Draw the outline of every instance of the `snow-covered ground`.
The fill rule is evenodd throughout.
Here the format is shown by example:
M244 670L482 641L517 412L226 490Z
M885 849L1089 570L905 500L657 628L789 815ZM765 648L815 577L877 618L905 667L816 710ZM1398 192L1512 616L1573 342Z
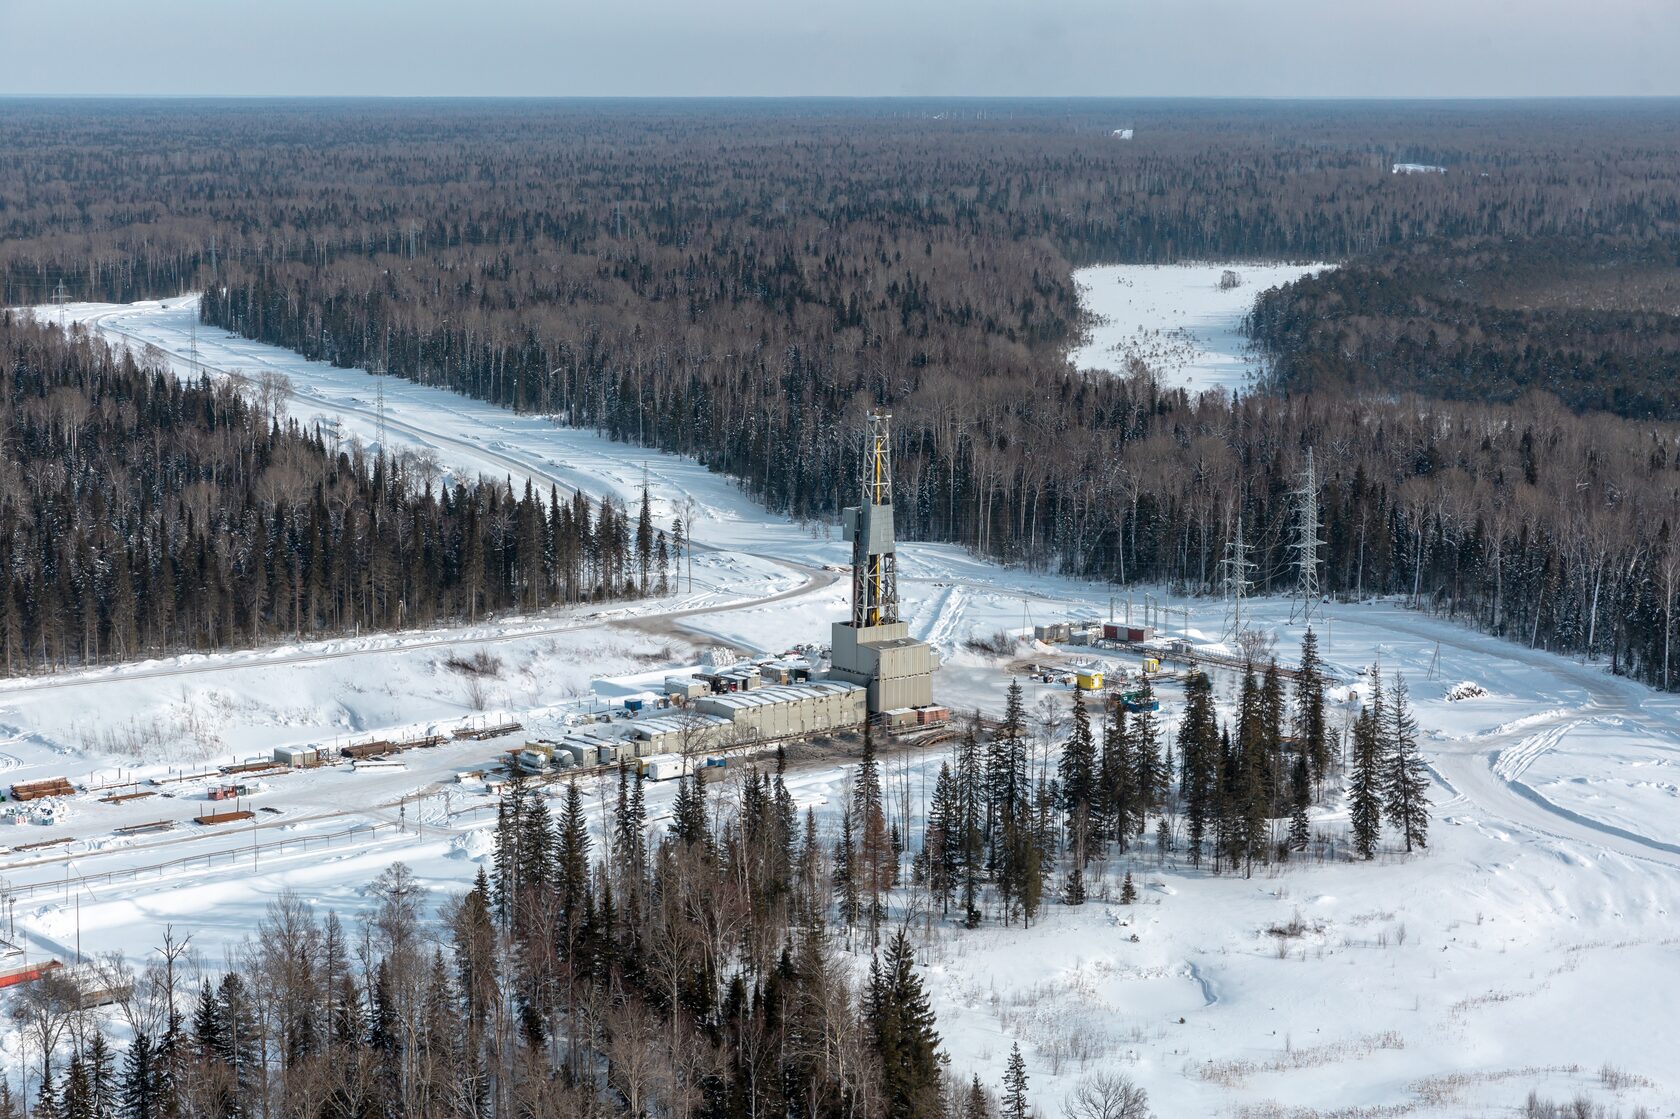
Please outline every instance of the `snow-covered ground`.
M1243 390L1258 369L1240 325L1260 292L1330 267L1324 264L1200 263L1161 265L1099 265L1075 271L1084 309L1093 316L1090 336L1069 356L1076 368L1126 373L1134 357L1149 367L1163 386L1171 388ZM1241 283L1227 290L1219 285L1226 270L1236 273Z
M1253 878L1215 877L1145 851L1111 862L1085 908L1050 904L1034 929L935 930L923 954L952 1067L996 1084L1013 1040L1026 1053L1034 1100L1050 1116L1083 1070L1116 1067L1145 1086L1159 1115L1508 1115L1532 1087L1559 1099L1585 1092L1614 1107L1680 1111L1671 1008L1680 1000L1680 829L1674 824L1680 715L1676 702L1590 666L1478 635L1391 603L1336 606L1319 626L1339 728L1372 663L1409 679L1435 782L1430 851L1409 857L1390 851L1374 866L1306 861ZM819 566L845 559L835 534L763 514L728 483L690 464L391 380L386 397L392 436L434 446L455 470L491 470L634 496L645 462L663 517L694 499L703 541L695 592L597 617L557 614L449 631L203 657L0 684L0 780L191 766L124 754L126 729L153 719L218 740L221 761L272 746L473 715L465 679L442 664L456 644L500 656L506 669L485 700L539 725L601 677L653 676L713 640L769 651L822 639L844 609L845 585ZM57 822L0 828L0 845L67 836L66 846L0 854L0 874L15 887L17 928L32 958L116 950L139 959L173 921L214 967L283 888L349 914L364 906L366 882L399 857L438 893L461 889L487 853L494 798L479 782L453 780L518 741L462 742L403 755L404 768L324 771L260 779L250 798L259 827L117 839L116 826L189 814L210 782L180 782L174 795L106 805L87 795L64 802ZM907 545L900 585L912 629L946 653L936 690L952 706L997 708L1007 681L1002 661L965 649L966 638L1053 620L1143 612L1146 593L997 568L945 546ZM373 434L367 377L201 329L198 351L211 365L283 369L298 388L295 414L337 417L349 430ZM130 310L77 308L69 313L177 351L190 322L173 302ZM792 773L793 793L831 823L849 766L811 763ZM918 815L945 754L932 750L894 757L884 769ZM1155 620L1197 642L1218 641L1224 614L1219 602L1174 600ZM1284 601L1253 607L1289 660L1302 632ZM1031 683L1027 705L1066 708L1065 688ZM1143 896L1132 908L1107 901L1129 867ZM1606 1063L1637 1078L1614 1093L1599 1082ZM1183 697L1168 685L1162 718L1172 726ZM656 818L674 791L662 784L649 797ZM1237 681L1220 673L1216 689L1228 704ZM1463 680L1487 693L1449 701ZM1260 284L1240 265L1247 299Z

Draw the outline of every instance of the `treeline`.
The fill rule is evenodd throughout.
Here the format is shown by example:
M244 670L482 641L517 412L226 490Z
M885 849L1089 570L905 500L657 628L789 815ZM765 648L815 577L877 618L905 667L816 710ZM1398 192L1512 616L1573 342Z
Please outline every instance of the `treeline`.
M1097 260L1365 256L1417 241L1662 244L1680 225L1680 128L1669 104L1461 105L891 104L654 105L29 106L0 123L29 173L6 169L0 264L10 302L49 299L61 279L71 297L174 293L175 277L203 287L208 321L342 365L365 365L700 459L779 512L824 519L853 498L856 445L846 434L871 404L893 410L903 535L963 544L986 556L1101 579L1211 593L1240 516L1254 549L1258 591L1290 587L1291 492L1306 448L1318 453L1326 523L1321 584L1337 595L1393 594L1527 644L1609 658L1619 670L1671 687L1675 428L1564 416L1543 398L1489 408L1506 381L1452 404L1388 399L1406 379L1383 380L1381 399L1352 399L1333 377L1294 397L1189 398L1138 379L1077 376L1064 356L1080 325L1070 266ZM1579 337L1554 355L1547 308L1592 305L1557 287L1530 313L1517 286L1492 284L1480 299L1514 317L1495 347L1500 367L1574 370ZM1621 320L1636 376L1600 368L1610 393L1654 393L1659 336ZM1445 175L1392 175L1400 159L1443 165ZM1598 295L1614 268L1570 272ZM1472 269L1476 277L1545 271L1527 264ZM1350 334L1355 354L1377 365L1380 345ZM1117 113L1137 130L1132 142L1108 137ZM1672 313L1653 295L1628 315ZM1568 391L1574 375L1533 383ZM1662 284L1653 257L1640 283Z
M997 730L983 743L973 729L943 768L925 813L879 761L868 736L834 821L799 812L784 780L785 758L714 785L703 766L681 780L663 830L652 830L642 779L623 767L592 806L574 780L556 802L518 780L500 804L488 866L432 920L425 892L399 863L371 885L372 908L357 929L291 895L281 896L220 976L198 976L174 937L138 975L119 953L95 967L133 1041L118 1058L68 978L50 977L14 995L13 1015L28 1045L27 1085L0 1076L0 1117L15 1117L14 1085L44 1119L188 1119L412 1117L430 1119L612 1115L739 1119L761 1116L1024 1119L1029 1112L1027 1060L1016 1050L997 1088L951 1069L915 958L919 926L1032 923L1048 904L1084 905L1089 882L1123 905L1139 899L1129 867L1179 854L1217 874L1289 857L1372 854L1378 835L1360 833L1364 779L1409 847L1425 842L1426 805L1403 688L1376 698L1361 719L1351 787L1353 835L1314 833L1306 810L1341 788L1339 737L1327 724L1315 649L1309 639L1292 695L1273 666L1244 678L1233 722L1221 724L1207 676L1196 674L1172 746L1152 711L1090 713L1076 693L1064 728L1028 716L1016 684ZM1080 1098L1123 1096L1147 1114L1136 1086L1107 1077ZM1063 1114L1085 1119L1115 1115L1071 1098ZM1111 891L1108 867L1128 868Z
M1680 420L1680 388L1673 375L1680 362L1680 239L1671 236L1645 239L1618 237L1463 242L1436 240L1409 243L1261 294L1249 321L1249 332L1268 359L1271 377L1282 390L1301 392L1327 388L1414 392L1449 399L1512 401L1533 390L1545 391L1577 411L1600 410L1635 418Z
M358 447L285 418L281 383L182 382L165 368L142 365L91 340L6 313L0 320L0 653L5 672L243 645L281 636L297 638L473 617L491 611L638 594L664 585L670 560L667 542L623 508L488 482L438 482L435 467L414 459L367 458Z

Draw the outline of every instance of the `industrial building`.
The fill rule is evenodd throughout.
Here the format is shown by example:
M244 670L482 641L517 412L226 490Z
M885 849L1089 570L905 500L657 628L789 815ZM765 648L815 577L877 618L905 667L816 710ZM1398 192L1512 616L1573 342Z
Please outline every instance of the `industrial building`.
M746 691L704 696L691 700L683 713L636 720L631 729L637 757L699 750L711 750L749 742L815 734L856 726L866 720L866 692L861 686L841 681L825 680L805 684L771 685Z
M866 689L868 713L873 716L889 711L923 707L932 703L932 673L939 665L937 653L928 644L909 636L907 623L900 619L896 572L892 475L889 440L890 415L875 413L870 415L862 475L862 504L843 510L843 529L852 546L852 617L832 625L830 678L852 682Z

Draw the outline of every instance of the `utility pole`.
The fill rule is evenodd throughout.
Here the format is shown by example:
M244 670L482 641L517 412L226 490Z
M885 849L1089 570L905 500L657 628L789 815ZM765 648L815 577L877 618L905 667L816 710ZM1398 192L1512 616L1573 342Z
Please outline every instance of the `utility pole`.
M1297 534L1292 548L1298 572L1296 599L1291 615L1291 621L1300 620L1310 626L1313 613L1321 598L1318 574L1319 550L1323 543L1320 537L1320 515L1319 496L1312 447L1306 449L1299 488L1294 493L1297 517Z

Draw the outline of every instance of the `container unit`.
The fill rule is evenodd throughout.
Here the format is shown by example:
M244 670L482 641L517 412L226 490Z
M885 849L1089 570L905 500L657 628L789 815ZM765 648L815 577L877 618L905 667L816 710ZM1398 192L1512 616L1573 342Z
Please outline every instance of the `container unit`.
M273 761L278 764L297 768L315 766L320 762L319 750L311 747L295 746L277 746L273 752Z
M948 708L938 705L916 708L918 725L931 726L943 725L950 720L950 712Z
M665 678L663 686L665 694L683 699L693 699L707 694L710 689L705 681L697 677L679 676L669 676Z
M512 765L522 772L534 774L547 772L553 765L555 751L551 744L544 742L531 742L513 756Z
M1126 640L1130 642L1144 642L1152 639L1154 634L1152 627L1144 626L1133 626L1129 625L1124 627Z

